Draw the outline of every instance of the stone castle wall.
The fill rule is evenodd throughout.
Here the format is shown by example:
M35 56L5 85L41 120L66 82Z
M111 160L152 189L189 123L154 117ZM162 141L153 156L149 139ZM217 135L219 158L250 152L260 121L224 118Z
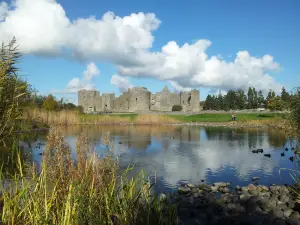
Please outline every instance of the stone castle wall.
M193 90L189 92L181 92L178 94L170 92L166 86L160 93L153 94L144 87L134 87L123 93L119 97L115 97L115 94L104 94L100 95L100 92L92 90L80 90L78 93L78 105L82 106L85 112L125 112L152 111L171 112L174 105L181 105L184 112L200 112L200 94L199 90Z

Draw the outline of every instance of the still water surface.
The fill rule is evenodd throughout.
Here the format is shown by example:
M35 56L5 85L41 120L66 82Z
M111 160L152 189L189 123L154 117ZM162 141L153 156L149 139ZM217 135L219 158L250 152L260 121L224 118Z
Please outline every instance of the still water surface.
M203 179L207 183L218 181L223 181L230 182L234 185L247 185L252 181L252 177L260 177L259 184L269 185L273 183L280 184L287 184L294 183L287 171L279 173L280 168L296 169L298 164L295 161L291 162L289 158L294 155L290 148L292 144L287 138L284 132L274 129L269 129L243 128L243 129L182 126L88 126L84 127L69 127L64 129L65 140L70 144L72 151L72 157L76 158L76 141L77 135L83 132L88 136L92 147L102 156L105 151L106 147L103 143L102 137L107 134L113 141L114 153L119 156L121 168L125 168L134 163L135 167L133 174L143 169L151 173L152 179L156 181L158 191L170 191L182 182L189 182L197 184ZM41 160L40 152L44 150L41 148L33 152L33 158L38 164ZM252 154L252 150L260 148L264 150L263 154ZM270 153L272 158L264 157L265 153ZM283 150L286 146L290 149L288 151ZM286 156L280 156L283 151Z

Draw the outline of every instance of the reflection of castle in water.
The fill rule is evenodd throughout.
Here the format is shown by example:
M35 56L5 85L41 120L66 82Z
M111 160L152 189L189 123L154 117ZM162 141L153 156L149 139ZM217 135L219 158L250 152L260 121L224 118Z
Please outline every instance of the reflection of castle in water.
M208 128L188 126L104 126L98 127L94 126L86 127L68 127L64 132L66 136L73 136L80 133L84 133L89 136L90 140L96 141L98 148L101 136L108 135L113 138L115 146L115 152L120 158L120 164L121 168L125 168L133 163L136 163L135 171L139 172L141 168L145 171L151 171L155 170L157 173L157 178L167 186L171 186L176 185L178 181L183 180L194 183L196 183L201 179L208 180L214 176L218 179L225 178L231 176L232 181L237 180L244 181L248 183L247 178L253 176L253 173L258 173L261 178L271 183L271 176L276 165L278 165L282 157L276 157L276 150L282 148L286 142L286 136L279 131L265 129L249 128L240 129L224 128ZM268 159L261 154L253 154L251 150L257 148L262 148L267 152L272 154L272 159Z
M110 137L115 137L116 144L126 145L130 148L137 150L144 150L151 145L152 139L156 139L162 141L166 143L172 140L192 142L193 141L200 141L200 130L198 127L184 126L177 127L173 126L99 126L78 126L76 127L66 127L63 132L64 132L65 136L76 135L82 133L88 136L90 141L94 142L100 141L102 136L107 135Z

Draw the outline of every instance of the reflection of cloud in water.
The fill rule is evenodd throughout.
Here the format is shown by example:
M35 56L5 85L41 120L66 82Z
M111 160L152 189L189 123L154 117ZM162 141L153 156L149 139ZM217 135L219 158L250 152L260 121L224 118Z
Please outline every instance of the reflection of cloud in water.
M96 141L96 149L104 149L100 139L103 134L108 132L114 139L114 153L120 157L121 167L126 167L130 164L135 163L137 171L143 168L147 171L152 170L156 170L158 177L164 181L167 186L174 186L181 180L188 180L195 183L210 176L210 178L224 174L228 175L228 171L231 171L231 179L244 180L251 179L252 173L259 173L265 176L271 176L275 167L280 163L280 158L274 156L270 159L263 156L263 154L253 154L251 151L256 148L263 148L265 152L273 151L274 142L278 148L281 142L284 146L285 140L282 136L280 142L272 141L272 138L278 138L278 132L274 134L264 131L256 129L233 129L213 128L187 127L179 127L171 126L167 127L147 126L108 127L102 126L103 127L74 130L67 130L67 136L74 137L67 140L75 150L75 140L74 135L82 132L87 133L91 140ZM228 177L224 178L225 181Z

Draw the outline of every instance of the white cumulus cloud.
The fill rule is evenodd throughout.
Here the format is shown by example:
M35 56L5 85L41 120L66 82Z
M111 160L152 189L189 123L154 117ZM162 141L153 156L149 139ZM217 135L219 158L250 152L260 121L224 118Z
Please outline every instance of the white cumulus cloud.
M91 62L93 63L88 64L87 68L84 72L84 78L89 81L90 80L94 77L98 76L100 73L100 71L95 64L96 63Z
M187 87L184 87L180 85L175 81L169 81L170 84L173 88L176 93L181 92L181 91L186 92L191 91L191 88Z
M249 86L253 86L266 92L271 88L279 92L281 87L271 75L273 71L277 71L281 66L274 60L272 56L267 54L259 57L253 56L247 51L238 51L231 61L225 61L219 54L215 56L208 56L207 49L213 44L209 40L201 39L191 43L186 43L180 46L174 41L170 41L158 51L151 51L154 40L153 32L158 28L161 22L154 13L135 13L122 17L117 16L112 12L105 13L101 18L95 17L80 18L73 20L68 18L62 6L54 0L16 0L10 5L0 2L0 41L7 41L16 36L21 52L40 55L52 55L91 61L100 60L112 63L117 67L120 76L130 77L129 76L150 77L160 80L172 81L177 87L192 88L207 87L225 90L232 89L242 89L247 90ZM92 67L88 71L85 79L91 79L97 71Z
M97 67L93 62L92 62L88 64L86 69L83 73L83 77L81 78L76 77L76 78L71 79L66 86L66 88L62 90L53 90L52 93L55 94L72 94L76 93L80 90L84 89L88 90L92 90L95 89L95 85L92 82L93 77L97 76L100 74L100 70Z
M0 2L0 22L4 20L4 19L7 15L8 10L8 6L6 2L2 2L1 4Z
M113 75L111 79L111 84L112 84L118 87L119 91L122 92L123 92L128 90L128 88L132 88L133 86L130 82L128 78L127 77L123 77L119 75Z

